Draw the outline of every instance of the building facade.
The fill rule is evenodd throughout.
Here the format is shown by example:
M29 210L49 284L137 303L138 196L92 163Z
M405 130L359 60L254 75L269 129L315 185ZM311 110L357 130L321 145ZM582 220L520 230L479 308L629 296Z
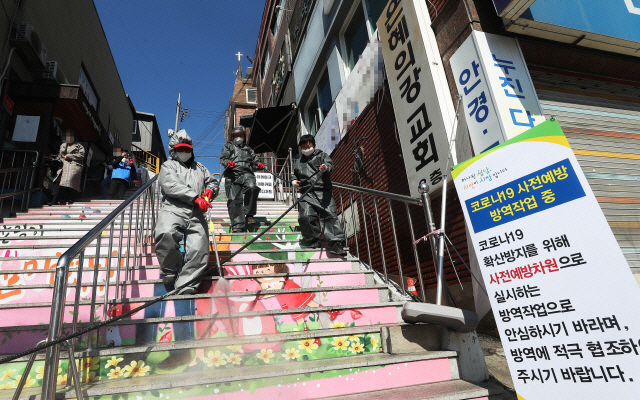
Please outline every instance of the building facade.
M489 117L485 114L471 115L465 92L472 86L458 88L467 75L461 75L455 58L468 51L463 46L473 35L507 43L524 66L521 71L530 84L533 107L539 111L517 110L510 114L517 131L502 125L504 138L488 145L494 145L549 118L557 118L565 132L636 277L640 283L640 210L640 189L637 165L640 146L638 130L640 60L637 53L639 39L627 29L617 27L616 20L624 21L623 27L632 26L640 16L637 10L629 10L628 2L618 0L601 16L590 0L573 0L565 3L562 17L553 12L553 1L495 0L427 0L380 1L299 0L294 2L283 1L288 27L272 34L267 28L279 14L274 1L266 2L256 56L260 60L253 72L254 81L259 82L260 107L284 104L274 93L273 82L281 82L272 55L278 54L280 42L290 53L291 69L282 92L290 93L298 106L299 123L293 135L314 134L319 147L330 153L336 166L334 181L413 196L417 186L407 174L407 151L402 147L403 136L411 138L412 131L401 128L397 115L404 105L391 95L392 73L383 53L390 46L382 42L379 27L378 19L389 25L397 7L409 6L422 10L420 33L432 65L429 69L434 85L443 88L439 93L430 90L427 95L444 109L455 110L460 105L459 131L447 133L458 136L452 162L460 162L488 148L474 142L475 121ZM470 261L464 219L452 186L447 204L447 232L466 263ZM454 297L469 298L471 276L461 262L446 263L445 275L450 284L460 279L468 289L463 297L450 285ZM400 234L399 258L410 277L416 277L417 272L407 232ZM379 268L382 252L395 253L393 238L386 233L367 261ZM524 104L525 83L523 79L507 83L508 94ZM421 261L422 273L429 288L435 287L433 261ZM431 196L435 215L439 215L440 196L436 187ZM418 224L425 219L421 210L411 210L411 217ZM428 246L423 246L420 260L433 260ZM385 260L391 274L399 263L393 258ZM363 168L354 167L356 152L363 161ZM382 220L388 220L389 210L382 206L380 213ZM373 206L364 201L366 214L374 214ZM443 119L452 123L452 114L442 111ZM424 175L425 181L435 186L440 182ZM362 247L366 232L356 232ZM348 242L353 251L356 244L353 235ZM577 8L590 10L582 15L576 13ZM406 222L401 212L395 219ZM425 226L416 226L416 232L424 231ZM509 72L509 64L501 67ZM491 114L501 113L497 107Z
M241 125L247 127L247 140L249 140L251 123L250 121L257 108L257 90L253 84L251 78L252 68L248 67L245 75L243 75L240 54L238 57L238 67L234 84L233 94L230 99L228 108L226 112L225 124L224 129L225 141L231 140L231 133L234 128Z
M42 188L46 196L50 188L44 163L45 157L57 154L59 146L64 139L63 131L69 127L75 130L78 141L85 146L87 157L85 161L87 166L100 162L116 148L131 148L134 113L130 106L96 9L92 2L61 1L44 5L37 2L3 0L3 6L7 12L0 26L0 36L4 38L0 63L2 67L2 117L0 121L0 146L3 152L37 151L37 172L33 186ZM36 117L37 127L33 132L23 130L25 117Z

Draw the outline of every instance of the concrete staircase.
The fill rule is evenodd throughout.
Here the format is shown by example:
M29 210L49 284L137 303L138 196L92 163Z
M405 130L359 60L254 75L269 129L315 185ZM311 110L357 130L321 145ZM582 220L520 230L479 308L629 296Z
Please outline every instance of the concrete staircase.
M225 265L225 279L215 276L204 280L197 295L172 297L84 339L76 346L84 398L109 399L277 399L337 398L346 399L500 399L502 390L490 385L473 383L488 378L477 338L472 334L461 335L432 325L405 325L399 316L404 299L352 255L342 259L322 250L300 249L297 215L293 211L268 233ZM1 222L0 257L0 355L12 354L32 347L47 336L54 273L58 257L116 207L119 202L100 200L64 206L36 208ZM109 232L104 231L98 261L95 242L86 249L78 327L87 327L91 305L93 273L98 273L96 316L102 320L106 293L108 314L123 312L166 292L159 278L159 267L152 240L138 244L138 263L128 254L139 222L134 215L129 237L129 217L126 213L121 238L119 217L115 225L108 292L106 272ZM244 233L230 234L225 202L215 201L211 219L222 259L254 237L257 226ZM0 366L0 399L10 399L25 368L27 357ZM39 398L45 356L39 353L20 398ZM68 357L62 350L58 376L58 398L76 398L75 392L69 386ZM284 212L286 205L260 201L256 225L264 226ZM64 331L70 333L78 265L71 264ZM271 266L276 273L257 275L252 270ZM215 255L211 251L210 267L215 268ZM94 349L86 350L90 339Z

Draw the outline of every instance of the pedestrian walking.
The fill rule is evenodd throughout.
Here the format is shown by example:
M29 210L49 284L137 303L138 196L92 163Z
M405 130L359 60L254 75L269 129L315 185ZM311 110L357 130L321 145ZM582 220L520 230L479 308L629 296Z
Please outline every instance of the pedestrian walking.
M65 129L65 142L60 147L58 155L58 159L62 161L62 168L58 170L55 178L52 192L53 196L50 205L58 204L60 200L71 205L81 189L81 182L85 152L84 146L79 143L75 142L75 133L73 129Z
M264 164L259 161L255 153L246 143L246 132L244 127L238 126L232 130L232 140L224 145L220 156L220 160L225 169L223 174L225 178L225 190L228 201L227 205L231 223L232 232L243 232L246 228L246 224L255 224L254 217L257 211L257 201L260 189L257 185L254 171L265 169Z
M121 154L121 158L115 158L111 164L112 168L111 178L108 199L123 199L126 190L131 182L136 179L136 172L132 156L128 152L127 150L122 150Z

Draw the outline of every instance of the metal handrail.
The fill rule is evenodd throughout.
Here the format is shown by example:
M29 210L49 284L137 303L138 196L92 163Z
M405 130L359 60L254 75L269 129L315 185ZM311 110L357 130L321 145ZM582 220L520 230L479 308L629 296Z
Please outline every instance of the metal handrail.
M7 168L0 170L0 172L3 176L0 191L0 210L2 210L4 205L4 199L12 198L9 214L13 214L16 198L23 195L20 205L20 211L24 211L29 208L32 193L40 190L39 188L35 189L33 187L39 156L39 152L34 150L0 150L0 168L4 163L6 154L14 154ZM5 194L5 188L7 184L7 177L10 185L13 179L15 179L15 185L12 192ZM16 162L16 155L21 153L24 154L20 167L20 161ZM32 155L31 164L32 165L28 166L28 154Z
M398 201L409 204L418 205L422 206L423 202L419 199L411 197L398 194L380 191L372 189L349 185L347 184L332 182L332 185L341 188L350 190L361 193L368 194L381 197L392 200Z
M115 220L120 216L120 233L116 285L116 299L118 295L119 276L122 265L122 251L124 219L125 215L124 211L130 207L127 246L129 250L126 259L126 275L129 271L129 260L131 256L131 231L134 201L137 202L136 222L138 226L135 237L134 252L137 252L139 235L141 247L146 242L145 231L154 228L158 206L159 196L154 196L153 186L160 175L156 175L141 187L129 198L122 203L63 254L58 259L56 270L48 337L47 341L52 342L58 339L62 333L69 267L73 259L79 255L73 323L74 332L77 325L78 313L78 305L80 301L80 287L82 278L85 248L97 237L96 259L100 259L100 248L103 231L110 225L109 248L107 256L104 309L103 319L107 312L106 305L109 292L110 274ZM57 369L59 359L60 345L57 344L47 348L41 398L45 399L54 398L55 392ZM96 291L98 276L98 263L96 263L96 270L93 276L93 289L90 313L91 323L95 317ZM143 204L142 215L140 218L140 197L145 194ZM92 338L89 336L88 347L92 346ZM137 259L137 254L134 258L134 264ZM145 216L147 209L150 214ZM149 191L150 196L145 195ZM149 201L147 206L147 196Z

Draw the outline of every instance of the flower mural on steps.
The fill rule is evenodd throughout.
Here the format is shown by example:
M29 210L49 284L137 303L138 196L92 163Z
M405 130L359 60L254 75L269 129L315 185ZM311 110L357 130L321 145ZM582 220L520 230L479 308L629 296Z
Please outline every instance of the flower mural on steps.
M298 359L300 356L299 350L295 349L296 348L286 349L285 353L282 353L282 356L288 360Z
M234 353L244 353L244 352L241 345L234 345L230 346L227 346L227 349L231 350Z
M29 387L33 386L36 382L37 381L29 376L28 375L24 386L25 387ZM17 375L13 383L14 387L17 387L22 377L22 375Z
M120 377L124 375L125 371L119 367L117 367L113 369L107 374L109 378L110 379L115 379Z
M334 338L334 339L331 343L334 347L335 350L341 350L346 351L349 344L349 343L346 337L336 337L338 338Z
M124 372L124 377L131 377L144 376L150 370L150 366L145 365L144 361L131 361L130 365L125 366L124 368L125 374Z
M318 348L318 344L316 343L314 339L304 339L299 341L300 344L299 347L300 350L305 350L309 353L311 353Z
M0 390L11 389L17 388L16 387L16 383L15 385L13 381L11 381L4 384L0 384Z
M226 355L226 360L230 363L237 365L240 365L242 360L242 358L239 354L233 353L232 353L227 356Z
M272 350L270 349L263 349L258 353L256 355L257 357L262 360L266 363L269 363L271 358L273 358L275 356Z
M13 369L9 369L9 370L4 371L2 375L2 380L10 378L12 374L16 372L17 371Z
M112 356L111 359L107 360L107 363L105 364L105 368L114 367L118 365L119 363L123 361L123 358L119 358L116 356Z
M351 352L355 354L364 352L365 348L364 347L361 343L357 342L359 343L353 343L352 345L349 349Z
M228 364L225 358L225 355L223 354L218 350L214 352L213 351L209 351L207 356L203 360L208 367L213 367L211 366L217 367Z
M64 385L66 386L68 382L68 374L64 374L66 375L58 375L57 378L57 385Z

